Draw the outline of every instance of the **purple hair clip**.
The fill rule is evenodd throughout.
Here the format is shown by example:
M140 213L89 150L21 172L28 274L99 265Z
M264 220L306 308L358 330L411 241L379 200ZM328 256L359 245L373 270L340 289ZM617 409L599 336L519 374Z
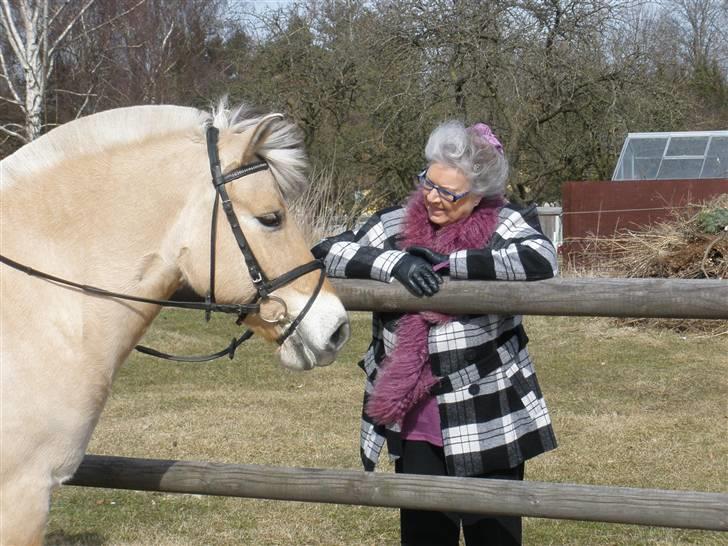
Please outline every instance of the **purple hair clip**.
M468 128L468 130L476 134L490 144L502 155L504 154L504 150L502 144L498 139L493 133L491 129L487 124L481 123L477 123Z

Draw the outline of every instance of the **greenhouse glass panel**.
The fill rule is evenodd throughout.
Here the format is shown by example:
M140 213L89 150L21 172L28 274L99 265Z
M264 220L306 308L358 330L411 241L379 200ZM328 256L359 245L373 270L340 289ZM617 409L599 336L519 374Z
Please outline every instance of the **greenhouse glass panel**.
M665 147L668 141L667 137L662 137L660 138L650 138L634 139L629 142L629 146L632 150L635 157L648 158L660 158L664 155Z
M728 136L724 137L714 137L710 145L703 170L701 178L728 178Z
M671 138L665 156L704 156L709 139L706 135L705 137L675 137Z
M641 157L634 157L632 164L631 176L626 179L652 179L656 178L660 166L661 160L660 158Z
M659 169L660 161L667 143L667 138L663 137L661 138L649 138L628 140L627 144L620 160L619 175L618 179L622 180L655 178Z
M728 178L728 131L703 131L697 132L653 133L632 133L628 134L612 178L614 180L696 179L705 178Z
M670 158L664 158L657 174L656 179L695 179L699 178L704 161L702 157L698 159Z

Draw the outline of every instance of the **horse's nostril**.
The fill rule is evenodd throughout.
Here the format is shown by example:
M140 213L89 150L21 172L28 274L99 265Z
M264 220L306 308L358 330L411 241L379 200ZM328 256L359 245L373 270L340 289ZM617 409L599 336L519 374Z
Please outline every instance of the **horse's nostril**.
M343 321L339 326L334 332L330 338L328 343L330 351L338 352L341 348L346 342L349 338L350 333L350 329L348 321Z

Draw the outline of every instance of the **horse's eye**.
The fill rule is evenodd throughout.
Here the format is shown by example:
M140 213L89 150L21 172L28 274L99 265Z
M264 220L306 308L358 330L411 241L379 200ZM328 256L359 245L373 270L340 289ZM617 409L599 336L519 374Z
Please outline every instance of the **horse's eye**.
M274 212L255 217L263 225L270 228L276 228L281 226L283 219L283 214L280 212Z

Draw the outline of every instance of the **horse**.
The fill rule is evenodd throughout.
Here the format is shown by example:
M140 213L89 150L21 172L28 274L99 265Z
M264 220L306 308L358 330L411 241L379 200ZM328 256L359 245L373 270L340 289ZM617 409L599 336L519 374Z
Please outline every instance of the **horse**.
M231 109L224 100L209 112L182 106L148 105L108 110L61 125L0 161L0 255L5 257L0 266L0 386L0 545L42 545L52 490L75 474L108 396L114 376L161 308L159 304L184 285L207 297L207 310L234 309L251 330L270 341L280 340L279 358L283 366L299 370L330 364L350 334L346 311L317 267L301 232L286 208L305 188L307 163L299 130L279 114L262 115L245 106ZM268 305L268 317L256 314ZM226 215L216 213L221 201Z

